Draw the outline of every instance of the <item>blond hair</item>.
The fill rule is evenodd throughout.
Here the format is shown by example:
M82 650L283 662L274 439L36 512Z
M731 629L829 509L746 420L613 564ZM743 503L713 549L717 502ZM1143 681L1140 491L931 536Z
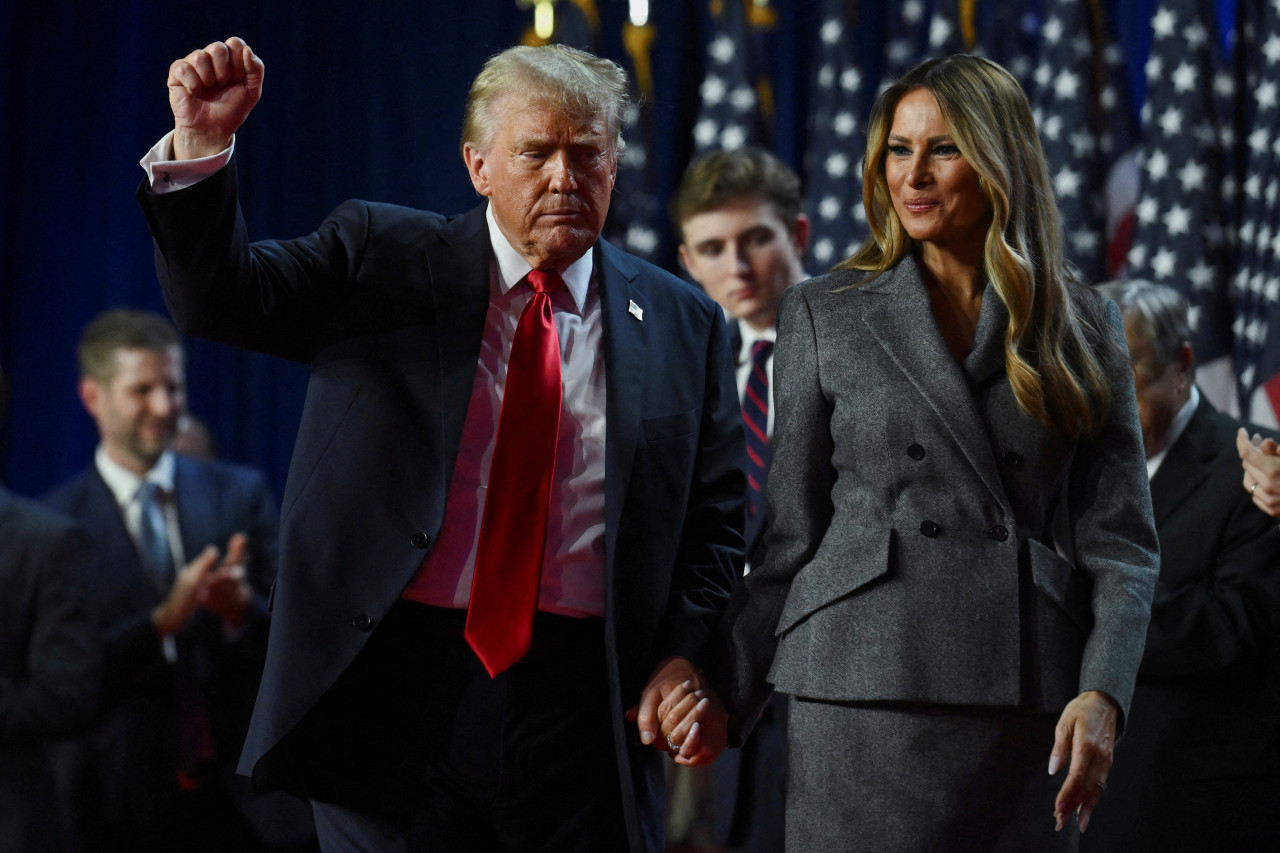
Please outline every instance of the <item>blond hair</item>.
M1045 157L1026 96L1013 76L998 64L976 56L962 54L926 61L878 96L869 123L863 182L864 203L871 235L840 268L883 273L917 248L894 210L884 169L888 137L898 102L911 91L924 88L935 97L944 121L962 155L975 171L993 213L983 252L983 269L996 294L1007 307L1010 319L1005 335L1006 372L1019 406L1041 424L1070 439L1097 435L1109 416L1112 392L1097 351L1108 338L1090 312L1082 312L1080 286L1067 268L1062 249L1061 224Z
M490 58L472 83L468 96L460 145L486 151L496 132L499 117L495 115L495 106L508 95L518 96L524 102L540 104L575 119L604 118L616 154L621 154L625 147L621 132L622 117L630 101L626 71L616 63L581 50L561 45L512 47Z

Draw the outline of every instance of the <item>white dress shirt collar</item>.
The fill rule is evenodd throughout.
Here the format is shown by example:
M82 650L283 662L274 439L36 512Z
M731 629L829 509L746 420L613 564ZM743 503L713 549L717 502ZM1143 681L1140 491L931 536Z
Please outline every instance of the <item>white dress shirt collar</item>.
M1174 446L1184 432L1200 402L1200 394L1197 387L1192 383L1189 399L1184 404L1171 421L1166 441L1162 449L1154 455L1147 459L1147 467L1149 479L1154 477L1170 448Z
M95 467L120 506L125 507L136 498L140 487L144 481L152 482L159 486L165 494L173 495L175 474L175 461L173 451L166 451L143 478L111 459L104 445L100 444L95 453Z
M526 277L533 267L513 248L499 227L494 216L492 203L486 207L486 216L491 241L498 267L499 284L503 295ZM566 287L573 299L578 313L582 315L593 268L593 250L589 250L580 258L572 263L562 274Z

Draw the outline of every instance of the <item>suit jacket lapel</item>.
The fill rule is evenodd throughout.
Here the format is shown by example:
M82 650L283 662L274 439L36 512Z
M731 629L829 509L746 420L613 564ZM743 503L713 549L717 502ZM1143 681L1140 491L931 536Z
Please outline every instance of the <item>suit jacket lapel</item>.
M1155 522L1159 527L1187 499L1196 493L1196 487L1211 474L1211 460L1221 449L1214 443L1209 415L1213 407L1203 397L1183 433L1170 449L1150 484Z
M962 367L949 350L933 315L928 294L914 259L908 255L893 269L864 287L885 297L863 315L863 322L868 332L877 340L911 384L925 399L948 430L966 458L1002 507L1011 510L998 476L998 469L985 422L981 416ZM986 343L975 338L975 355Z
M430 296L435 308L437 342L439 351L442 433L444 437L443 458L450 460L444 475L448 478L457 453L474 383L490 293L491 279L491 250L485 213L487 205L481 205L468 213L450 221L426 247L431 278ZM448 490L447 478L440 488Z
M187 563L194 559L207 544L214 544L224 556L228 542L217 540L216 524L219 519L215 498L216 489L206 481L206 475L199 464L180 456L175 456L174 488L184 559ZM183 569L179 564L176 569Z
M606 564L612 567L614 548L629 483L640 421L647 373L646 368L652 322L643 322L630 312L632 301L650 318L657 308L649 302L636 268L627 257L602 240L597 244L595 261L602 307L604 356L606 365Z
M83 506L84 518L80 520L86 530L101 531L104 538L94 543L98 557L93 564L110 572L118 585L131 587L130 596L158 602L159 595L144 566L136 545L128 531L114 496L92 464L87 476L87 494Z

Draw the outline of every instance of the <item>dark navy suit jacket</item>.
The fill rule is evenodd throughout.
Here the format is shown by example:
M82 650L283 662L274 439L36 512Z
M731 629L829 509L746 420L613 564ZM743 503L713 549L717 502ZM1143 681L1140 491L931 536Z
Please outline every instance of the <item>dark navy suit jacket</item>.
M35 850L61 851L71 839L61 837L53 770L46 748L53 739L81 731L93 721L97 705L102 645L86 605L78 577L80 565L88 558L84 535L69 521L0 487L0 852L13 853Z
M1242 473L1234 442L1239 423L1202 399L1182 435L1173 443L1150 485L1161 550L1160 571L1126 736L1118 745L1106 793L1080 848L1085 851L1126 851L1272 849L1280 839L1280 732L1277 728L1278 642L1280 638L1280 526L1256 506L1241 485Z
M175 637L177 663L168 662L149 615L161 598L143 565L111 491L93 466L46 497L47 504L77 521L92 540L92 558L84 576L89 599L105 634L102 718L83 750L82 805L90 804L89 827L100 818L115 827L160 827L175 794L174 773L178 765L177 679L197 684L208 713L221 778L243 815L265 840L285 840L301 832L297 821L275 815L283 804L263 802L234 771L249 720L265 656L267 621L266 598L277 569L278 533L276 506L262 475L253 469L177 456L174 483L184 557L189 561L211 544L223 551L234 532L243 531L248 537L246 569L254 595L247 624L237 635L226 634L220 617L199 609L186 628Z
M265 787L291 787L297 771L279 747L358 653L414 575L437 538L473 382L489 298L491 249L483 206L456 218L389 205L346 201L307 238L249 244L237 202L234 162L217 175L182 191L154 196L144 186L139 195L156 242L158 272L170 311L181 327L193 334L311 364L311 377L283 502L281 575L274 595L273 629L259 702L241 766ZM606 376L606 654L614 722L614 741L632 849L662 849L663 755L642 745L623 712L636 702L656 662L676 654L713 668L720 615L740 568L745 487L741 424L722 315L715 304L692 286L601 241L593 251L603 311Z

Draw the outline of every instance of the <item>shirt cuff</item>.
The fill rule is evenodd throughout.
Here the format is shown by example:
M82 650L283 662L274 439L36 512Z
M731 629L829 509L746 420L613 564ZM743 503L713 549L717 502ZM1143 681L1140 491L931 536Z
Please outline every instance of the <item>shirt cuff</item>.
M152 193L161 194L187 188L215 174L228 164L234 152L235 139L233 135L230 145L220 153L206 157L180 161L171 159L173 131L169 131L139 162L146 174Z

